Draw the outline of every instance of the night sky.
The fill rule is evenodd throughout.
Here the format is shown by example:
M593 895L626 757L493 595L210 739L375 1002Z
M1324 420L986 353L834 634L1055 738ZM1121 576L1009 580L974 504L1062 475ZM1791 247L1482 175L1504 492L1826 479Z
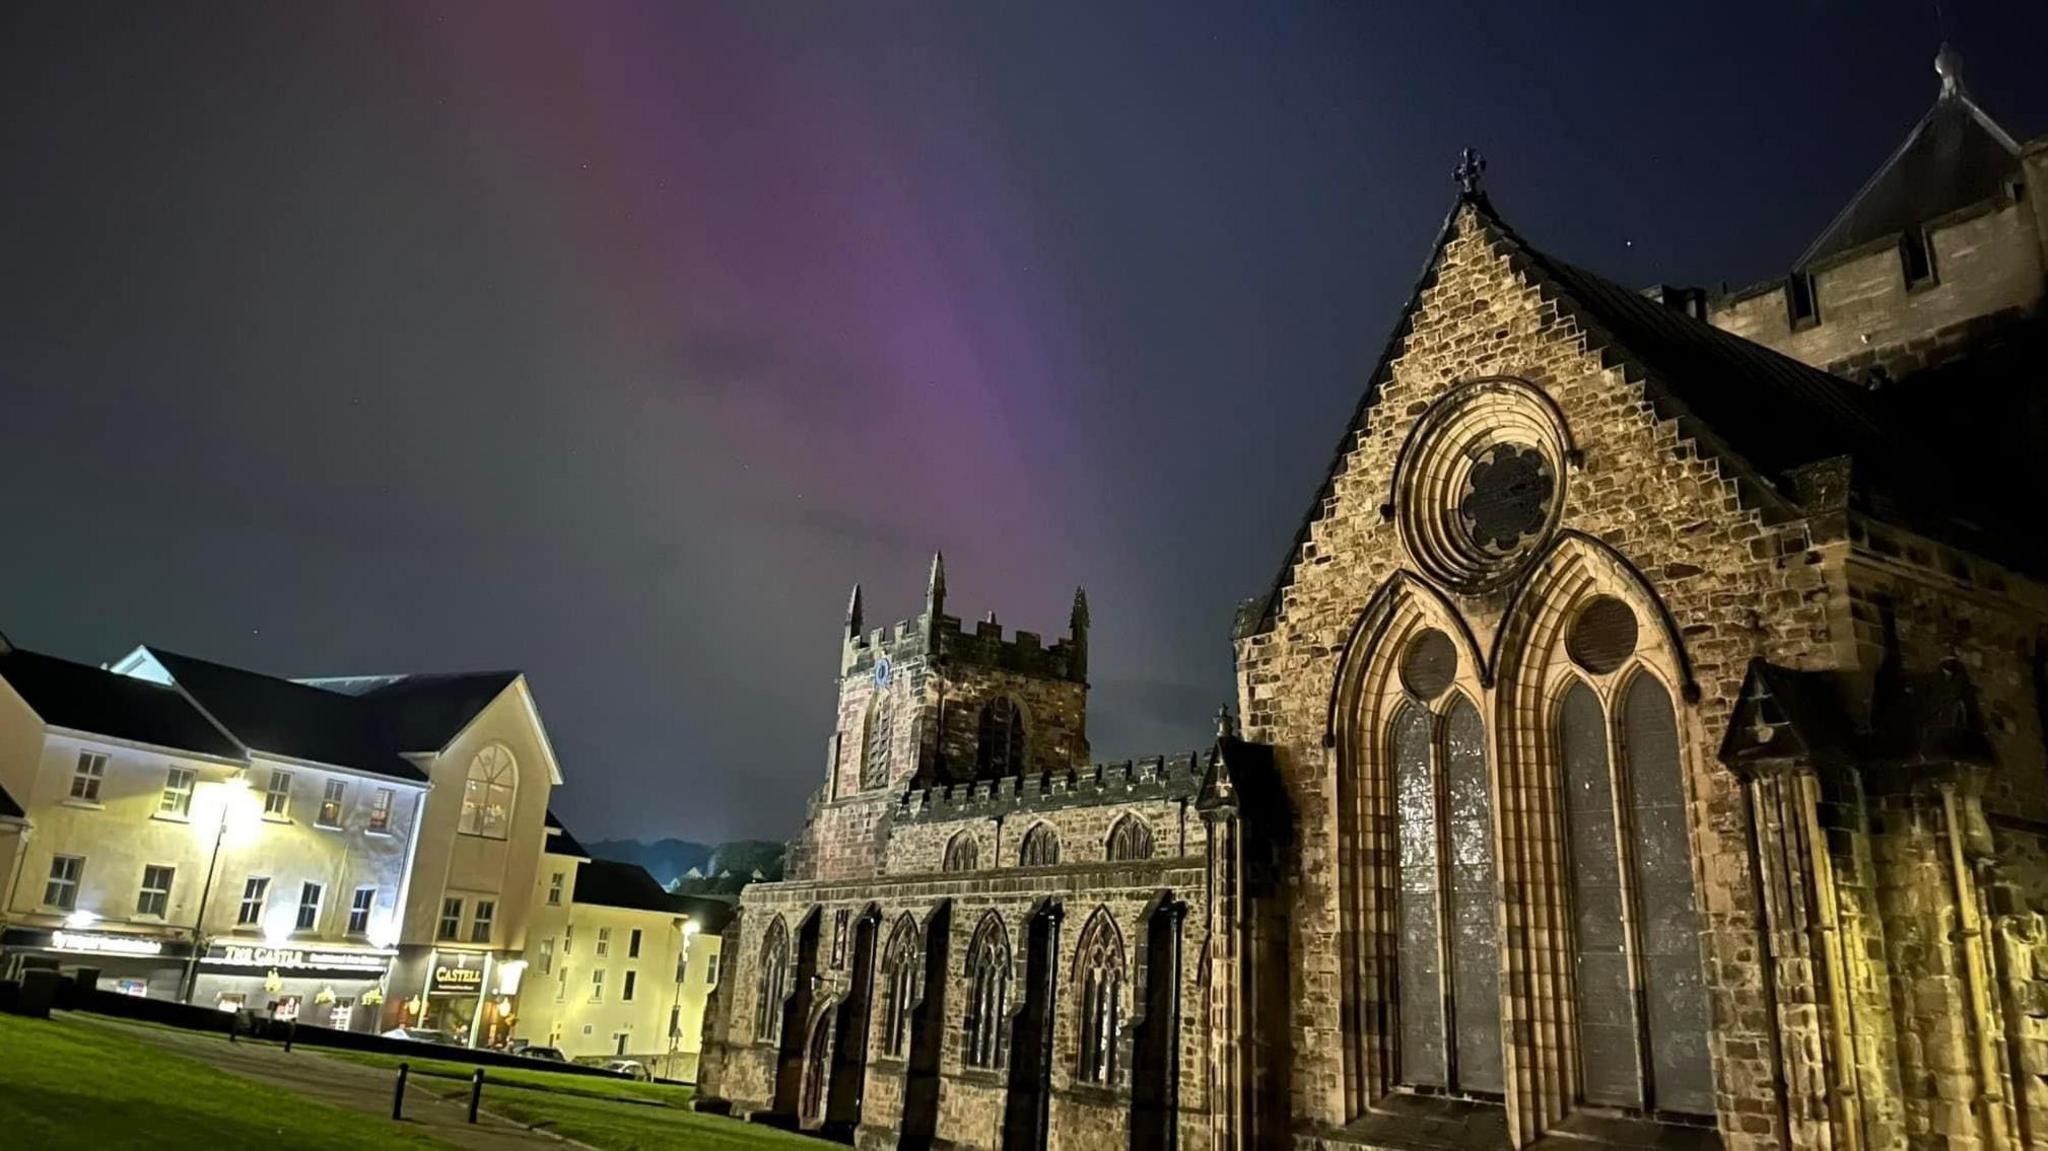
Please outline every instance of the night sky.
M946 551L952 612L1057 636L1076 583L1093 603L1091 740L1098 760L1195 748L1231 691L1230 613L1270 582L1451 198L1457 150L1483 148L1495 205L1533 243L1626 282L1744 283L1781 273L1933 100L1933 3L1267 5L1171 4L86 4L10 4L0 29L0 629L21 645L99 663L142 641L288 676L517 667L528 672L568 780L555 805L581 836L784 837L821 781L844 600L863 581L871 626L915 614L932 550ZM2048 130L2048 4L1951 1L1948 23L1973 94L2022 139Z

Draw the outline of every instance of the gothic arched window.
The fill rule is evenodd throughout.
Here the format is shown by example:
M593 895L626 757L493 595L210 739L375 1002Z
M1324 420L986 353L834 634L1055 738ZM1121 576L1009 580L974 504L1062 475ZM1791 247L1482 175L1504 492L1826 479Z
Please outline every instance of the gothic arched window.
M979 869L979 844L972 832L962 831L953 836L945 848L942 869L947 872L958 872L973 871Z
M782 920L778 917L772 921L765 935L761 953L754 1033L757 1041L774 1042L780 1039L783 1001L787 990L788 936Z
M969 992L964 1032L964 1062L969 1067L991 1069L1003 1066L1007 1023L1007 990L1010 962L1006 933L999 917L992 912L981 924L968 950L967 973Z
M1499 1017L1491 793L1487 767L1486 730L1477 708L1453 687L1459 667L1458 650L1445 631L1424 627L1403 648L1397 668L1402 697L1386 732L1398 845L1395 888L1397 1002L1399 1010L1398 1080L1407 1085L1465 1093L1498 1093L1504 1090Z
M1076 966L1079 998L1077 1082L1100 1086L1112 1086L1116 1081L1118 1045L1124 1021L1122 998L1125 966L1121 940L1107 912L1099 909L1085 930L1078 950Z
M1107 838L1106 857L1110 862L1128 862L1149 860L1153 853L1153 842L1151 830L1143 820L1133 814L1125 814L1116 821Z
M893 684L877 684L867 713L863 738L863 765L860 788L864 791L884 787L889 780L894 727L895 693Z
M1022 773L1025 765L1025 733L1022 713L1017 704L1007 697L1000 696L987 702L980 714L976 756L976 773L978 778L989 779Z
M1557 707L1557 732L1566 798L1582 1096L1588 1103L1711 1115L1715 1104L1705 1040L1708 1026L1696 901L1675 712L1668 692L1657 679L1639 668L1624 676L1617 696L1618 723L1591 684L1575 677ZM1591 671L1601 662L1577 659Z
M1029 830L1022 841L1019 857L1019 865L1025 867L1050 866L1058 863L1060 859L1060 847L1058 833L1047 823L1038 823Z
M909 1050L911 1014L921 990L921 958L920 937L915 923L907 913L899 920L886 951L882 971L884 986L882 1049L886 1056L902 1058Z
M497 839L507 838L517 781L517 765L512 753L503 744L493 743L482 748L471 761L466 778L459 830L462 834Z

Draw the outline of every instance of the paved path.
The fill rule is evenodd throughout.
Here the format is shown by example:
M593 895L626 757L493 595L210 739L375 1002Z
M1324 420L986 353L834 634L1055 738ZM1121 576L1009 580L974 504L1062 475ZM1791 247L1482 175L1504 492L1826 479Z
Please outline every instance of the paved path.
M107 1029L201 1061L220 1070L287 1089L333 1105L389 1118L395 1073L318 1055L302 1045L287 1054L280 1045L247 1039L230 1045L222 1036L134 1025L98 1016L73 1013L71 1019ZM447 1102L430 1093L416 1076L408 1081L403 1121L409 1129L455 1147L484 1151L527 1149L562 1151L584 1145L527 1128L483 1111L474 1127L467 1122L467 1098ZM491 1090L487 1078L485 1100L488 1105Z

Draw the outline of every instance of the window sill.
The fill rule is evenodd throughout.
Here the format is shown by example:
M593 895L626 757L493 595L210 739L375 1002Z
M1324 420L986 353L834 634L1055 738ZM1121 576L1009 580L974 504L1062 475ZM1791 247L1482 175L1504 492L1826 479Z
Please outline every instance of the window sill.
M263 822L277 824L290 824L293 822L288 814L280 814L266 813L261 817Z
M388 838L392 837L394 833L388 828L381 828L369 827L364 830L365 836L372 836L382 838Z
M84 810L100 811L105 809L105 804L101 801L67 797L60 801L60 806L69 807Z
M150 817L155 821L183 825L190 825L192 821L189 815L183 815L174 813L158 812Z
M957 1076L958 1080L965 1084L995 1087L1006 1087L1006 1077L1002 1068L964 1068Z
M315 821L314 827L321 830L338 832L344 830L343 825L336 823L330 823Z
M1101 1106L1120 1106L1130 1097L1127 1090L1117 1087L1095 1084L1075 1083L1063 1089L1056 1090L1054 1095L1062 1095L1074 1101Z

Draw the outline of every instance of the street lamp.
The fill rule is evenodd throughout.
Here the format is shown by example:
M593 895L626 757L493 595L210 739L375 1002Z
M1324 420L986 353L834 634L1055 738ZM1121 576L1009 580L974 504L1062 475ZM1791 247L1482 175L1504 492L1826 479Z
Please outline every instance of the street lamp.
M231 835L238 844L253 836L260 825L260 813L245 773L239 772L225 781L200 784L195 790L192 828L202 836L210 829L214 840L208 869L192 930L192 952L188 958L180 1001L189 1004L195 994L199 960L210 944L205 928L206 914L222 848Z

